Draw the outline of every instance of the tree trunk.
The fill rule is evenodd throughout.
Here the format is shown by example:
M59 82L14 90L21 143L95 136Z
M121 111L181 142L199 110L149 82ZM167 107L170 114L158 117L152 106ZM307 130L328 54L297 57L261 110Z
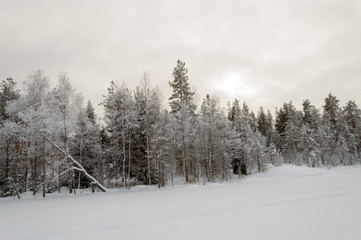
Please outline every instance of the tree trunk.
M212 137L211 131L209 131L208 134L208 141L209 139L208 146L208 151L209 167L209 175L211 179L212 179L216 178L213 176L212 161L213 156Z
M127 173L128 177L127 186L129 188L130 181L131 167L131 139L129 135L128 148L128 175Z
M75 175L74 170L70 171L72 172L72 185L74 193L75 195L76 193L76 188Z
M98 170L99 177L99 182L102 184L104 184L104 166L103 155L101 152L100 158L98 162L99 162L99 169L98 167L99 171Z
M122 143L123 147L123 161L122 168L123 184L124 189L126 186L126 180L125 171L126 157L126 153L125 155L126 151L125 132L125 126L124 126L125 124L123 120L123 135L122 133L123 141Z
M206 130L204 130L203 135L203 155L202 153L204 160L204 164L203 168L204 166L205 177L207 180L207 181L211 180L209 178L209 169L208 164L209 166L209 161L208 157L209 157L208 153L208 149L206 136L207 134L206 135ZM205 185L205 182L204 183Z
M33 195L36 195L37 189L36 190L37 182L36 184L37 174L37 159L38 157L36 156L29 161L31 161L32 179L32 187Z
M149 137L148 121L147 110L147 104L146 107L145 117L146 133L146 154L148 169L148 184L151 185L151 171L150 154ZM147 103L147 98L146 101Z
M6 153L5 162L5 178L6 182L9 176L9 162L10 164L9 150L10 144L6 143L8 142L6 140L5 155Z
M183 163L183 167L184 179L185 183L188 183L188 178L186 164L186 152L185 137L185 133L184 122L182 122L182 153Z
M155 159L156 158L155 160L157 165L158 177L158 188L162 187L161 186L161 174L160 161L156 155Z
M46 167L45 150L45 138L43 138L42 149L42 160L41 158L42 162L41 160L42 166L42 188L43 186L42 192L42 196L45 197L46 195Z
M80 147L79 151L80 149L79 154L80 152L79 157L79 163L82 164L83 150L83 138L81 138L80 143ZM81 187L81 172L79 172L78 175L78 189L82 188Z
M72 171L69 171L68 176L69 180L68 178L68 182L69 194L72 194L73 192L73 180Z
M44 158L42 161L42 188L43 186L42 192L42 196L45 197L46 195L46 163Z
M59 165L58 168L58 193L60 193L61 187L61 165Z
M28 173L28 166L25 167L24 180L24 191L26 192L27 191L27 187Z
M149 133L148 114L148 93L147 84L148 76L144 71L143 81L144 79L144 86L145 104L145 126L146 144L146 150L147 166L147 170L148 184L151 185L151 171L150 154L149 137Z

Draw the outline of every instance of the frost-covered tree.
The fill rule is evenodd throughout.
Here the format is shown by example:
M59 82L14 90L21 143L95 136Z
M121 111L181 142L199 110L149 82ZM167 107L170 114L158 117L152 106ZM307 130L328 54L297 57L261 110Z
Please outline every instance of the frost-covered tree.
M84 107L80 95L76 94L66 73L60 72L57 85L50 91L49 80L41 70L34 71L27 76L22 94L16 88L16 84L10 77L0 84L0 196L16 195L28 190L36 194L42 190L44 197L46 192L52 192L65 185L72 189L97 185L102 191L107 190L101 185L105 179L109 186L123 186L128 187L132 184L157 184L162 187L169 183L173 184L177 177L182 177L186 183L201 181L223 181L229 178L229 168L233 163L233 173L240 175L263 171L266 163L277 165L285 162L299 165L306 164L312 167L320 166L351 165L360 161L361 141L361 112L354 101L347 102L345 107L340 108L338 99L330 93L326 98L322 113L308 100L303 101L301 111L297 110L291 102L283 104L282 108L276 110L275 120L269 110L265 113L261 106L256 116L245 103L241 105L237 98L232 104L228 103L228 111L226 115L219 106L218 100L207 94L203 100L199 113L195 113L196 107L193 103L194 93L190 90L185 62L178 60L173 72L173 81L169 83L174 91L169 99L171 112L162 109L160 93L157 89L150 87L149 78L145 72L141 84L132 91L123 85L119 86L112 81L102 104L105 110L104 126L99 125L94 109L90 102Z
M189 182L190 167L191 159L190 153L191 133L192 126L194 119L194 114L196 107L193 103L193 98L194 92L191 91L189 86L187 73L189 69L185 68L185 63L180 60L178 60L173 72L173 81L169 83L173 90L173 94L169 99L169 103L171 107L171 112L175 117L178 121L178 125L179 129L181 146L182 160L183 174L185 183Z
M8 102L18 99L19 95L19 91L20 90L16 89L16 82L11 78L7 78L6 80L2 81L2 83L0 85L0 124L4 122L5 120L9 118L8 114L6 112L6 107Z
M151 89L144 87L144 89L147 89L146 100L147 100L145 120L146 126L146 130L147 154L147 172L149 172L148 176L148 183L151 184L149 181L149 177L155 179L154 183L158 183L158 186L165 186L165 172L166 162L165 154L158 155L152 151L158 148L153 145L152 139L153 140L159 137L161 138L164 145L164 149L168 149L168 143L164 142L164 138L168 139L170 138L165 135L169 134L166 128L169 123L166 122L168 112L162 114L160 94L158 88Z
M241 139L241 137L240 133L242 129L242 127L241 116L242 116L240 104L238 99L235 99L231 107L229 104L228 111L228 119L231 123L232 127L232 140L231 142L232 156L233 173L238 174L247 174L247 156L244 150L244 139Z
M88 173L96 177L102 184L104 176L103 169L101 146L100 130L93 107L89 100L85 108L82 106L82 98L77 100L77 118L74 133L71 138L71 145L70 149L71 155L77 159L80 164L86 169ZM91 183L81 172L76 172L77 182L77 188L89 187Z
M268 135L267 134L268 129L267 128L269 127L266 122L266 115L262 107L261 106L258 112L257 119L257 130L264 136Z
M175 155L176 153L174 145L174 132L176 127L175 122L174 116L169 113L168 111L164 110L160 114L154 123L150 124L150 132L151 132L149 140L150 142L150 154L156 165L157 181L158 187L164 187L168 179L173 185L173 180L176 173L176 164Z
M16 190L14 186L18 183L17 177L16 170L19 166L16 162L11 160L19 157L19 136L20 130L16 124L12 124L9 114L6 112L6 108L9 102L16 100L19 96L19 90L16 89L16 82L12 78L8 78L0 84L0 196L5 195L13 194Z
M14 128L21 129L18 146L20 149L22 159L26 160L22 170L18 169L18 171L22 171L24 176L22 180L25 189L31 189L34 195L38 192L41 185L43 189L43 196L45 196L47 186L46 179L46 164L45 141L41 134L41 132L45 131L49 125L49 119L47 102L47 98L49 86L49 81L42 70L37 70L28 75L26 81L24 83L24 93L17 99L9 103L6 109L7 114L14 120L10 125Z
M336 165L343 162L343 157L340 155L344 155L346 145L344 143L344 138L343 133L346 128L345 123L342 118L341 110L339 106L339 100L335 97L330 92L328 96L325 100L325 105L323 105L323 116L322 116L324 132L326 133L327 140L327 146L324 151L327 158L324 158L325 162L324 163L332 165Z
M217 104L215 99L210 97L207 93L205 100L204 98L201 107L201 121L200 125L202 129L201 133L203 137L203 156L204 162L203 166L205 175L208 181L213 180L215 173L214 165L215 157L215 146L214 133L216 126L215 127L216 115L218 110L216 104Z
M83 171L86 175L99 185L97 181L90 175L85 170L74 158L69 155L68 148L68 142L69 136L73 136L75 122L73 116L72 100L73 96L73 92L67 76L63 73L59 75L59 84L53 91L49 91L49 81L42 70L37 70L28 75L24 85L24 91L18 99L8 102L6 109L6 113L9 117L9 121L5 123L7 130L6 132L17 138L14 144L15 149L12 151L15 157L11 159L17 163L15 174L12 178L23 184L18 189L21 191L31 190L35 195L42 188L43 196L45 197L46 192L52 192L61 187L65 182L69 187L70 191L74 188L73 171L75 169Z
M215 181L216 179L227 180L228 178L228 167L230 164L232 158L231 147L230 145L231 141L231 123L220 109L218 99L214 98L207 94L201 106L201 112L198 127L199 127L198 141L198 149L199 157L201 160L202 172L203 178L209 181Z
M158 93L156 89L151 89L148 76L145 72L140 86L137 86L134 92L135 107L137 114L138 129L135 131L134 140L136 149L134 151L136 160L137 176L138 181L151 185L152 184L157 183L157 163L152 153L152 149L154 149L151 145L152 141L157 133L153 130L152 126L158 122L160 117L161 105Z
M70 82L68 74L64 72L60 72L58 76L58 82L57 86L53 89L49 97L49 105L51 106L52 112L51 112L53 121L48 133L52 137L53 141L67 153L69 153L70 135L74 132L75 128L76 110L74 102L75 98L75 92ZM69 186L69 192L72 193L75 188L75 174L73 169L74 163L68 159L61 153L57 153L64 158L60 163L58 168L59 180L59 187L65 183Z
M236 135L233 139L233 163L234 173L243 174L247 175L255 171L264 171L264 165L266 162L267 153L266 144L266 138L257 130L256 125L256 119L252 117L251 112L247 104L243 102L242 108L240 108L238 100L235 100L231 109L231 113L228 114L232 122L233 128L236 134Z
M337 134L337 124L339 119L340 113L339 100L334 96L330 93L329 94L327 98L325 98L325 105L323 105L324 112L323 114L323 118L331 124L331 128L335 131L335 134Z
M119 179L121 179L124 187L128 186L127 179L129 174L126 170L127 166L126 165L128 162L128 170L131 159L131 148L132 140L130 136L133 130L138 127L136 119L136 113L134 109L134 102L130 90L125 85L119 86L112 82L108 90L108 95L104 98L103 104L105 111L105 121L107 125L107 130L109 133L111 147L108 150L111 156L110 162L108 162L108 178L115 180L116 185L120 186Z
M262 107L260 107L257 117L257 129L266 139L266 145L267 147L271 145L271 144L275 142L275 134L273 124L273 118L271 113L269 112L271 111L267 111L267 115L264 111Z
M353 156L357 157L360 155L361 145L361 111L358 107L354 101L349 101L343 109L343 113L344 119L348 127L348 136L347 136L349 148Z
M138 126L132 133L131 136L133 143L133 154L134 162L132 171L137 179L141 182L146 183L150 185L154 182L154 176L152 181L151 161L149 147L149 135L148 122L149 118L148 113L148 94L147 89L137 86L134 92L134 100L136 115L136 119Z

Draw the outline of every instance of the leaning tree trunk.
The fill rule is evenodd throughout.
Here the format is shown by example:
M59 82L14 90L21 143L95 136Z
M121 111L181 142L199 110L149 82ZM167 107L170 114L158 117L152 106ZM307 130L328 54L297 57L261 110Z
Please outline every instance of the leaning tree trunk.
M48 142L49 142L57 149L62 153L64 154L66 158L70 160L74 163L76 167L73 167L73 170L77 170L81 172L92 182L92 186L94 186L98 187L101 191L106 192L107 189L101 184L85 170L81 164L72 157L72 156L62 149L52 141L48 138L43 135Z

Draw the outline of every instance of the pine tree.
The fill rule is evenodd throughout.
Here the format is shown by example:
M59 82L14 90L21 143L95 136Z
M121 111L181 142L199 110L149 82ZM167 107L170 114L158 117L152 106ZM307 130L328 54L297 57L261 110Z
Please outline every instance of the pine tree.
M171 113L175 116L178 121L180 134L181 136L183 174L185 183L189 183L190 159L189 148L191 127L196 107L193 103L193 97L194 93L190 89L187 75L188 71L185 67L185 63L178 59L177 65L174 69L173 74L173 82L169 82L169 83L173 90L173 94L169 99L169 103L171 107Z

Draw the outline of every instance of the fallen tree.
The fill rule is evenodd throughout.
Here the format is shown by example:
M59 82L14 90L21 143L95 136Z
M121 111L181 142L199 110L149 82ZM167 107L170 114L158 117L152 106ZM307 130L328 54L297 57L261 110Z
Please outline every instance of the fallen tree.
M73 162L76 166L71 169L76 170L77 170L83 173L91 182L92 188L92 192L96 191L95 190L95 187L98 187L101 191L106 192L107 190L104 186L97 181L94 177L90 175L78 161L74 159L71 155L61 148L51 140L42 133L41 133L43 137L57 149L62 153L64 154L66 158Z

